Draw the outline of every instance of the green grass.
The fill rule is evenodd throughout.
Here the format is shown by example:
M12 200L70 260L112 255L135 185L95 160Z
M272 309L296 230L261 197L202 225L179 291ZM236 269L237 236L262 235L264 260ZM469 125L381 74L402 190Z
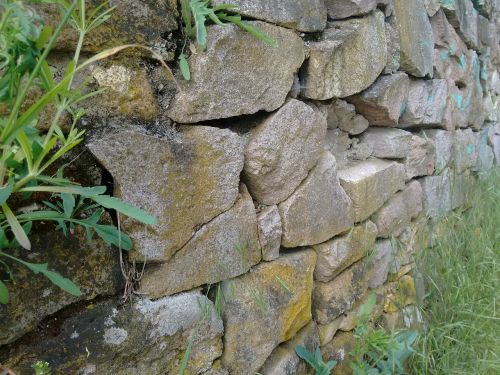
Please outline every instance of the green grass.
M455 212L443 221L439 237L433 247L422 252L417 263L419 270L424 276L427 286L427 294L423 311L428 321L428 329L420 335L416 350L420 353L412 357L410 374L476 374L481 375L500 374L500 328L499 303L500 207L500 170L497 168L486 178L479 181L475 190L471 192L471 208L461 213Z

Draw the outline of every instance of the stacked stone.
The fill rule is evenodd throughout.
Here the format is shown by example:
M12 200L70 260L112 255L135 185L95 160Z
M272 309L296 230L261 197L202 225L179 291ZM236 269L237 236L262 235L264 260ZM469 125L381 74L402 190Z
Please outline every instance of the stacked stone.
M341 360L334 373L348 373L348 354L351 349L358 310L373 292L378 296L372 319L382 321L388 328L418 324L421 319L415 306L419 282L413 269L415 254L429 245L428 224L467 204L467 197L476 175L500 164L500 129L498 122L500 95L498 24L500 4L482 1L476 10L470 0L272 0L233 0L245 17L279 43L275 50L232 25L208 27L207 50L189 56L192 81L172 81L163 69L132 53L91 68L96 85L110 89L88 106L88 122L95 130L85 146L113 178L115 195L156 215L159 224L148 227L122 217L121 226L135 244L128 261L145 264L138 299L118 307L118 265L107 245L71 244L66 252L85 251L80 264L72 259L69 269L81 272L82 298L62 298L54 287L20 276L25 284L36 283L42 299L21 291L7 307L0 306L0 361L15 368L28 368L33 358L48 360L54 370L86 374L176 374L189 347L188 372L194 374L307 374L311 371L293 350L300 344L313 351L319 344L325 359ZM112 41L165 44L164 37L177 28L175 0L136 2L118 1L119 22L100 37L97 33L84 51L91 53ZM73 39L69 32L59 47L64 51ZM30 334L18 340L38 325L39 339ZM148 28L136 21L138 16L148 18ZM63 56L56 55L53 66L62 65ZM67 264L55 265L65 274Z

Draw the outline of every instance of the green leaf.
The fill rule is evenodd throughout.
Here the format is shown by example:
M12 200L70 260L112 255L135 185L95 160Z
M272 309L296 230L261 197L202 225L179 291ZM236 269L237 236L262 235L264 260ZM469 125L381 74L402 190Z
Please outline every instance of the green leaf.
M182 75L185 80L189 81L191 78L190 68L187 60L185 55L182 52L179 57L179 65Z
M245 21L241 21L237 23L235 23L235 24L249 33L255 37L259 40L270 46L274 48L278 48L278 43L272 38L257 27Z
M7 287L0 279L0 303L3 304L8 304L9 302L10 297L9 296L9 292Z
M33 272L36 274L40 273L49 279L52 283L56 285L63 290L74 296L80 296L81 294L79 287L70 280L62 276L58 273L54 271L48 270L48 263L41 264L37 264L21 261L22 265L23 264Z
M296 354L305 361L313 368L317 370L318 370L315 356L311 353L303 346L296 346L295 349Z
M128 204L121 200L117 198L106 195L98 195L94 196L88 196L97 203L104 207L109 209L113 209L129 217L137 220L145 224L151 225L156 224L157 221L155 217L140 209Z
M12 192L14 184L13 185L13 180L9 179L8 184L0 188L0 205L6 202Z
M32 187L26 187L19 190L25 192L42 192L61 193L65 193L79 195L90 198L97 195L103 194L106 190L105 186L86 187L76 186L36 186Z
M48 41L52 35L53 30L52 29L50 26L47 26L42 29L42 30L37 41L36 42L36 47L40 49L42 49Z
M4 202L1 206L4 212L6 218L11 230L19 244L26 249L29 250L31 249L31 244L28 238L20 224L18 220L11 210L9 206Z
M128 251L132 249L132 242L130 238L126 234L119 232L115 226L109 225L94 225L93 228L98 235L107 243L118 247L124 250Z
M64 213L67 218L71 218L73 211L75 207L75 199L74 195L65 193L64 192L61 196L62 201L63 205Z

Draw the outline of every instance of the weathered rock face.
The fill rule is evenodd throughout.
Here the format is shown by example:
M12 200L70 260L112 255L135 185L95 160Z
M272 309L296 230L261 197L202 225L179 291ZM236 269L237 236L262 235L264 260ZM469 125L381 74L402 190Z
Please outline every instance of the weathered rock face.
M313 271L316 260L316 256L313 250L305 250L283 255L275 261L262 263L254 268L252 272L235 279L223 282L224 299L223 316L225 331L222 363L231 373L240 374L254 374L263 364L278 344L291 338L311 320L311 296L313 285Z
M424 5L429 16L431 17L440 9L441 5L441 0L424 0Z
M470 128L465 130L456 130L454 138L452 148L452 152L454 164L457 173L461 174L467 169L475 166L477 162L478 156L478 138L475 134Z
M378 78L372 86L358 95L352 96L348 100L356 106L356 110L368 119L371 125L392 126L398 126L399 118L406 108L406 102L408 94L409 82L408 76L404 73L397 73L397 74L382 76Z
M478 48L478 28L477 24L478 20L478 13L474 6L472 1L464 0L447 0L441 2L441 6L451 23L456 29L467 45L471 48Z
M386 38L383 13L375 10L371 15L361 18L332 22L329 29L325 30L319 42L310 43L310 57L304 69L305 90L304 94L307 98L323 100L335 97L343 98L357 93L365 89L372 84L384 68L386 61Z
M398 129L380 128L370 128L360 136L361 143L367 145L373 150L371 154L372 155L379 158L398 159L406 158L410 150L412 141L412 135L410 132Z
M375 8L377 4L377 0L325 0L328 13L328 17L331 19L342 19L354 16L358 16L369 13L371 11Z
M404 173L401 163L393 162L376 159L372 159L359 162L354 162L345 168L339 171L339 175L340 183L347 193L353 203L354 211L354 218L355 222L363 221L379 208L396 192L402 188L404 179Z
M429 80L425 81L419 80L412 80L409 87L408 99L400 121L402 127L412 127L416 126L423 127L439 127L443 121L443 117L445 112L448 93L448 87L445 80Z
M399 31L400 47L400 63L402 70L414 76L419 77L432 76L433 73L432 60L434 44L434 40L431 26L422 0L417 0L409 2L404 0L394 0L394 18L395 28Z
M420 185L417 181L412 181L406 186L404 190L392 197L380 210L376 212L372 218L378 229L378 236L387 238L392 236L396 236L400 235L404 228L410 224L411 219L417 217L422 210L422 189Z
M313 375L314 371L308 364L297 356L295 349L298 346L304 346L309 352L314 353L316 349L320 344L319 340L318 329L316 323L312 322L298 332L296 336L291 340L278 346L267 359L265 363L257 373L269 375L287 375L291 374L304 375Z
M416 292L414 279L408 275L404 275L395 283L390 287L390 291L386 297L384 305L384 312L395 312L400 310L406 306L416 303Z
M92 140L88 145L89 149L115 178L115 193L123 199L149 212L158 218L158 224L147 228L129 219L122 220L122 227L133 239L135 251L130 254L136 259L147 259L147 262L167 261L190 240L199 225L206 223L218 215L232 207L238 196L239 175L243 167L243 141L235 134L228 130L201 126L183 128L180 132L161 137L148 134L138 128L121 130Z
M333 100L331 104L326 107L328 129L334 129L338 128L352 135L358 135L365 131L369 127L369 122L362 116L356 113L354 105L350 104L343 100L337 99L339 100Z
M325 5L322 0L284 0L274 0L270 1L262 0L235 0L230 3L236 5L239 13L245 16L265 21L289 28L304 32L317 32L325 29L327 18L327 13ZM225 4L224 0L214 0L211 5L218 5Z
M487 143L490 137L493 132L493 128L485 128L479 133L478 142L478 156L476 165L474 169L482 172L490 170L493 166L494 162L494 155L493 148Z
M312 245L323 242L338 234L347 231L353 224L353 213L351 200L341 186L338 179L335 159L331 153L325 152L308 176L290 197L278 206L280 213L283 227L282 246L287 247L292 247Z
M63 322L55 337L49 334L27 341L12 352L3 352L0 356L5 364L15 371L30 368L34 358L50 362L52 371L59 373L106 374L114 373L131 375L139 373L149 375L164 373L174 374L178 372L189 341L193 343L187 370L191 373L199 373L210 368L212 361L221 355L223 326L222 321L218 316L211 301L196 292L190 292L154 301L144 299L120 307L115 299L91 305Z
M260 124L251 132L245 151L245 160L244 175L252 196L259 202L270 205L278 203L289 197L316 163L322 153L327 126L325 117L318 111L298 100L291 99L283 107Z
M391 24L391 22L386 22L385 25L386 30L387 48L387 62L383 72L385 74L392 74L398 71L400 67L400 53L399 34L397 30Z
M326 282L330 281L347 268L368 254L374 246L377 233L377 227L373 222L368 221L353 228L348 234L318 245L312 246L317 254L317 261L314 273L315 280Z
M86 37L82 48L82 52L99 52L106 48L110 48L125 44L159 45L163 42L163 35L178 28L177 21L178 13L176 0L146 0L139 2L132 0L115 0L111 5L116 8L111 13L111 18L98 28L91 31ZM74 51L78 41L78 33L68 25L58 40L54 48L55 50ZM34 5L46 23L55 29L61 20L61 16L56 4ZM99 0L86 1L88 13L103 3Z
M355 346L355 340L353 332L339 332L333 339L329 344L322 347L322 354L325 361L334 360L338 362L335 368L335 374L343 375L344 374L350 374L353 372L349 366L349 362L353 359L350 354Z
M424 212L428 217L436 219L445 216L451 209L451 178L449 169L445 169L440 175L425 177L419 180L422 186Z
M336 160L338 168L342 165L346 163L349 157L349 148L351 147L352 141L347 133L338 128L334 129L328 129L325 142L325 149L332 153Z
M433 143L436 157L435 166L435 170L438 174L442 171L447 167L449 163L451 158L452 140L452 133L447 131L434 129L430 130L431 129L422 131L421 136L426 139Z
M375 245L373 259L373 272L369 281L369 287L373 289L377 288L383 285L387 280L388 274L392 263L394 258L393 252L394 254L393 246L391 240L378 240Z
M255 113L261 110L274 111L282 105L293 84L294 76L304 59L303 42L293 31L261 22L252 22L254 26L258 27L278 43L278 48L272 48L234 25L208 27L207 51L194 54L189 58L191 81L182 81L180 89L169 106L168 115L175 121L181 123L192 123L208 120Z
M257 218L258 225L259 243L261 248L263 260L270 261L279 257L279 252L281 243L282 229L281 218L277 206L271 206L264 209L258 213Z
M54 228L44 229L45 233L31 235L32 250L28 260L23 253L13 254L32 263L48 263L50 269L58 272L65 277L69 278L78 285L82 293L80 297L73 296L61 290L42 275L35 276L29 269L15 264L9 264L12 272L15 277L15 284L5 281L10 290L10 303L6 305L0 305L0 346L11 342L33 329L46 317L75 302L118 293L122 286L118 253L117 249L107 245L101 240L95 236L91 243L86 242L84 230L76 226L74 235L65 236Z
M313 293L313 316L315 321L321 324L327 324L345 312L351 309L353 305L364 293L368 287L368 282L371 277L371 269L367 260L363 260L358 262L327 283L315 282Z
M433 174L435 167L435 158L436 158L434 146L432 142L416 135L412 136L412 141L410 150L404 161L405 172L406 180L410 180L412 177L429 175Z
M258 234L256 213L252 200L245 187L242 185L240 198L232 208L216 217L199 229L183 248L176 252L168 262L150 267L145 270L141 283L141 292L151 298L156 298L191 289L206 284L213 284L222 280L238 276L246 272L261 260L261 253Z

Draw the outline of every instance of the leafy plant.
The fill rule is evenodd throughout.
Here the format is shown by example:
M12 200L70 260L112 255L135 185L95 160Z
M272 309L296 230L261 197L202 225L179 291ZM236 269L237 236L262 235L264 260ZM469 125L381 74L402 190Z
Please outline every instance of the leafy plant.
M356 338L356 344L351 354L354 360L349 364L355 375L374 375L378 374L389 375L401 375L405 373L404 368L404 364L411 354L415 352L412 346L417 337L417 332L413 330L406 330L389 333L383 328L371 328L369 325L370 315L376 303L376 295L371 295L368 299L361 307L358 314L354 337Z
M237 11L235 5L229 4L223 4L216 6L211 6L210 0L181 0L181 12L186 38L185 42L179 57L179 64L182 75L185 80L190 80L191 76L187 59L184 49L189 39L196 40L198 48L202 51L206 49L206 44L207 32L206 25L209 20L218 25L222 26L227 23L232 23L244 30L263 42L275 48L277 47L277 42L258 28L246 21L242 20L241 16Z
M329 375L332 369L336 366L337 362L333 360L329 361L326 364L323 360L321 352L319 347L317 347L314 354L310 352L303 346L298 346L294 348L298 356L308 363L315 371L315 375Z
M37 375L51 375L52 372L51 371L50 365L48 362L39 360L40 361L37 361L31 366L34 371L34 374Z
M36 264L17 258L8 250L19 246L30 251L31 243L28 236L34 221L53 221L65 234L76 225L84 227L89 240L94 232L108 243L129 251L132 246L130 238L110 225L98 224L105 208L113 210L147 224L154 224L156 219L147 213L116 198L105 194L105 186L83 187L64 177L62 167L54 174L49 173L63 156L83 141L84 132L77 129L76 124L85 113L79 103L103 91L85 92L85 83L73 88L74 77L90 65L119 51L121 47L103 51L81 63L80 55L85 35L108 19L113 8L106 8L107 1L87 14L84 0L65 1L57 0L62 14L62 20L54 31L49 27L43 27L40 18L21 1L12 0L0 3L1 18L0 23L0 196L0 263L12 278L9 265L1 258L17 262L35 273L40 273L66 292L77 296L81 294L79 288L70 280L49 269L47 264ZM64 75L60 80L56 80L47 62L47 57L63 29L68 24L75 28L79 35L73 58L68 64ZM33 193L50 195L50 200L44 202L46 209L24 212L18 208L25 200L31 199ZM54 109L48 130L44 133L39 130L38 116L49 107ZM5 283L0 280L0 303L9 303L9 293ZM63 116L67 111L74 120L66 134L61 126ZM42 92L33 102L33 91Z

